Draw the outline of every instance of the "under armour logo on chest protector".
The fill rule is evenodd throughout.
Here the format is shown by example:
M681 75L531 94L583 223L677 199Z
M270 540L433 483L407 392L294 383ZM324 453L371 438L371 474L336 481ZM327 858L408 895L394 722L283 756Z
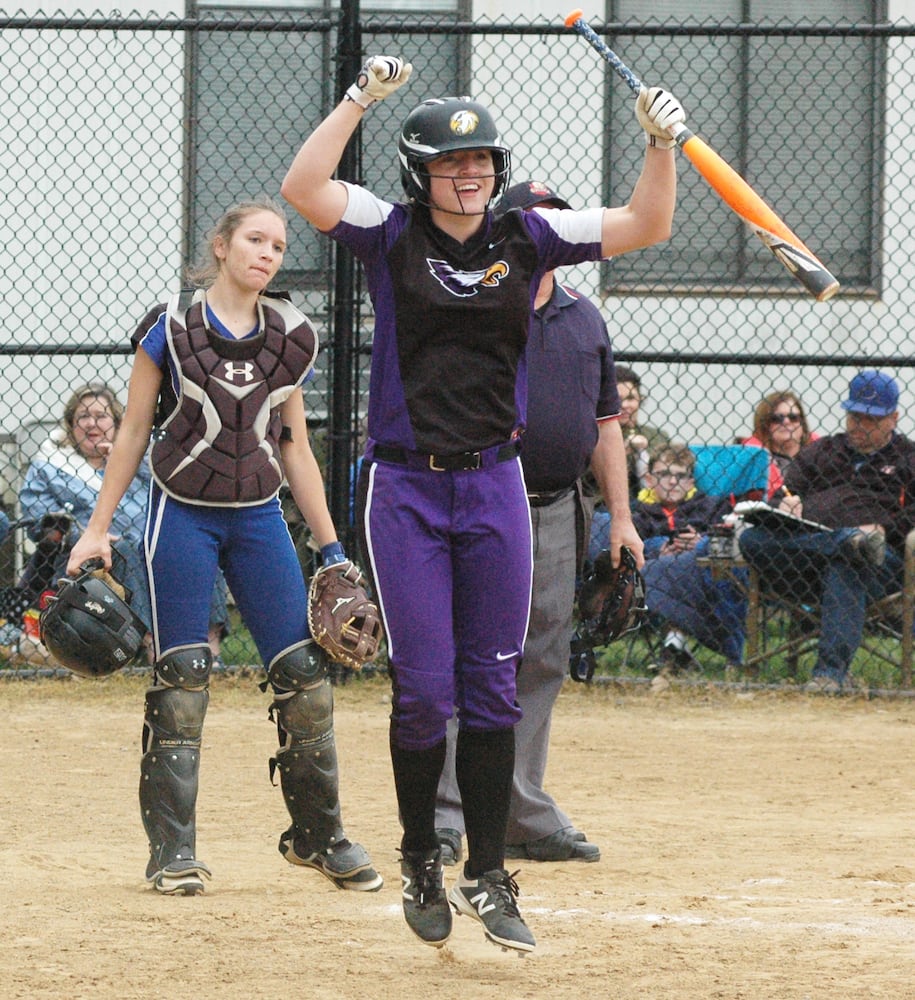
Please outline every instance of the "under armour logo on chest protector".
M249 362L239 365L235 365L231 362L226 362L224 367L223 378L229 382L234 384L239 380L244 383L249 383L253 381L255 377L255 369L253 364Z
M228 340L206 326L203 317L203 302L197 301L186 311L184 326L174 317L169 318L167 334L170 352L180 372L178 405L162 427L163 435L153 446L150 465L157 481L167 493L188 502L239 507L262 502L276 494L284 478L279 453L280 420L279 407L301 383L312 366L317 348L315 331L306 317L284 300L269 305L261 299L264 322L257 336L238 341Z

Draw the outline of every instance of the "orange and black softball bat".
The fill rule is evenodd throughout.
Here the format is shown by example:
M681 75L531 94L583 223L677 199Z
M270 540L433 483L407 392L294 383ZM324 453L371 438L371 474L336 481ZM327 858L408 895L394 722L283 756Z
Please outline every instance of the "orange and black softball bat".
M833 296L839 288L839 282L823 264L742 177L703 141L682 124L676 124L668 130L682 151L717 194L750 228L791 274L821 302ZM586 22L580 9L575 9L566 18L564 23L585 38L636 94L643 84Z

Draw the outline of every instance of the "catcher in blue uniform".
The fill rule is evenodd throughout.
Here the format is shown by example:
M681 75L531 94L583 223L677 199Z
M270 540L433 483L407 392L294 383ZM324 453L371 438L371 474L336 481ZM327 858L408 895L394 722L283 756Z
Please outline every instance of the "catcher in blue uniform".
M610 209L493 214L492 207L508 183L510 155L487 108L466 96L424 100L403 122L398 149L407 203L392 204L357 186L332 179L341 156L367 109L405 83L412 68L396 57L370 57L343 100L306 140L283 181L282 194L311 224L352 249L365 268L375 313L367 446L358 489L357 524L384 621L393 687L390 747L403 835L401 846L404 915L409 926L424 943L441 947L451 933L451 906L480 921L489 940L524 953L536 944L517 907L518 885L504 867L505 835L514 764L515 680L527 629L532 571L530 515L518 453L524 424L525 383L523 358L533 298L543 273L558 266L599 259L656 243L669 237L675 200L676 170L667 126L685 118L679 102L663 89L644 90L636 111L649 136L644 168L628 205ZM447 899L435 823L436 790L445 755L446 724L456 705L460 725L455 759L468 841L468 859Z
M277 496L284 477L323 554L320 574L358 575L344 555L327 507L321 474L309 444L301 385L313 366L318 344L311 322L286 299L269 295L267 287L281 265L287 243L283 208L268 198L233 206L217 223L210 242L212 261L195 275L197 287L174 296L165 309L150 312L133 337L137 346L129 387L128 403L92 516L70 556L67 573L76 576L84 562L97 557L111 567L109 529L118 504L145 453L155 424L150 461L153 477L144 542L151 597L155 651L153 683L146 695L140 789L141 814L151 848L146 878L160 893L192 895L202 891L210 869L197 858L195 816L202 731L207 706L211 655L206 639L210 598L219 565L266 668L280 744L269 771L278 775L292 824L280 839L279 850L290 863L315 868L340 888L372 891L383 885L364 848L346 838L340 815L332 697L326 652L310 638L305 581Z

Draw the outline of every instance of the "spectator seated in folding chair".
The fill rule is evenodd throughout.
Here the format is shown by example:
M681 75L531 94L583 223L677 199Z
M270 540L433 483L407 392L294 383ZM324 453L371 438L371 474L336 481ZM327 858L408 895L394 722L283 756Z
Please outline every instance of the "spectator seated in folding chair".
M17 586L26 609L37 606L43 592L55 589L58 579L65 576L69 554L94 508L110 451L123 416L123 407L110 387L103 383L92 383L78 387L66 402L60 424L43 443L29 467L19 494L20 510L35 548ZM125 492L112 521L112 553L118 558L113 574L131 595L130 606L149 629L152 620L146 572L141 548L150 478L149 466L145 461ZM220 578L212 596L210 642L216 655L228 623L225 582Z
M825 437L804 447L786 472L784 488L776 497L778 507L815 526L783 518L747 528L739 538L740 551L757 573L762 597L789 595L796 606L808 604L819 612L817 657L808 690L832 695L852 686L848 668L863 639L868 606L902 590L906 537L915 527L915 443L895 431L898 418L898 384L889 374L871 370L859 373L851 380L848 399L841 404L846 412L846 432Z
M743 658L746 612L745 570L737 568L722 577L700 561L709 553L709 529L723 522L739 499L762 497L767 482L769 461L765 450L733 446L698 446L670 445L652 458L649 475L651 489L635 507L633 520L645 544L646 563L643 569L650 623L666 631L658 666L674 673L696 666L688 647L688 635L726 659L730 665L739 666Z
M819 435L810 429L805 409L798 395L788 388L769 392L755 408L752 435L738 440L740 444L765 448L770 456L770 470L767 491L767 499L771 499L783 486L785 473L796 456L805 445L818 439Z

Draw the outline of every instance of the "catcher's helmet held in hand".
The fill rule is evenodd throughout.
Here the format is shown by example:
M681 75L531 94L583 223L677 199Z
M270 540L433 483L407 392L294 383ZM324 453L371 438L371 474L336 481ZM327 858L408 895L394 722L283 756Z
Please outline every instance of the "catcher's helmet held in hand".
M41 640L53 657L62 665L82 676L97 677L110 675L131 661L140 648L146 628L129 606L106 581L94 573L102 564L95 560L82 564L80 576L60 579L57 591L41 614L39 622Z
M604 646L626 634L639 628L646 614L644 581L638 570L634 556L628 547L621 546L619 566L613 568L610 551L606 549L600 552L583 578L578 598L580 624L572 643L570 673L574 680L589 681L594 671L593 647Z
M412 110L403 123L398 145L402 183L406 196L425 206L430 205L429 177L426 164L447 152L481 149L491 150L495 175L495 183L489 206L497 201L508 184L510 173L510 150L502 144L494 119L486 107L467 96L429 99Z

